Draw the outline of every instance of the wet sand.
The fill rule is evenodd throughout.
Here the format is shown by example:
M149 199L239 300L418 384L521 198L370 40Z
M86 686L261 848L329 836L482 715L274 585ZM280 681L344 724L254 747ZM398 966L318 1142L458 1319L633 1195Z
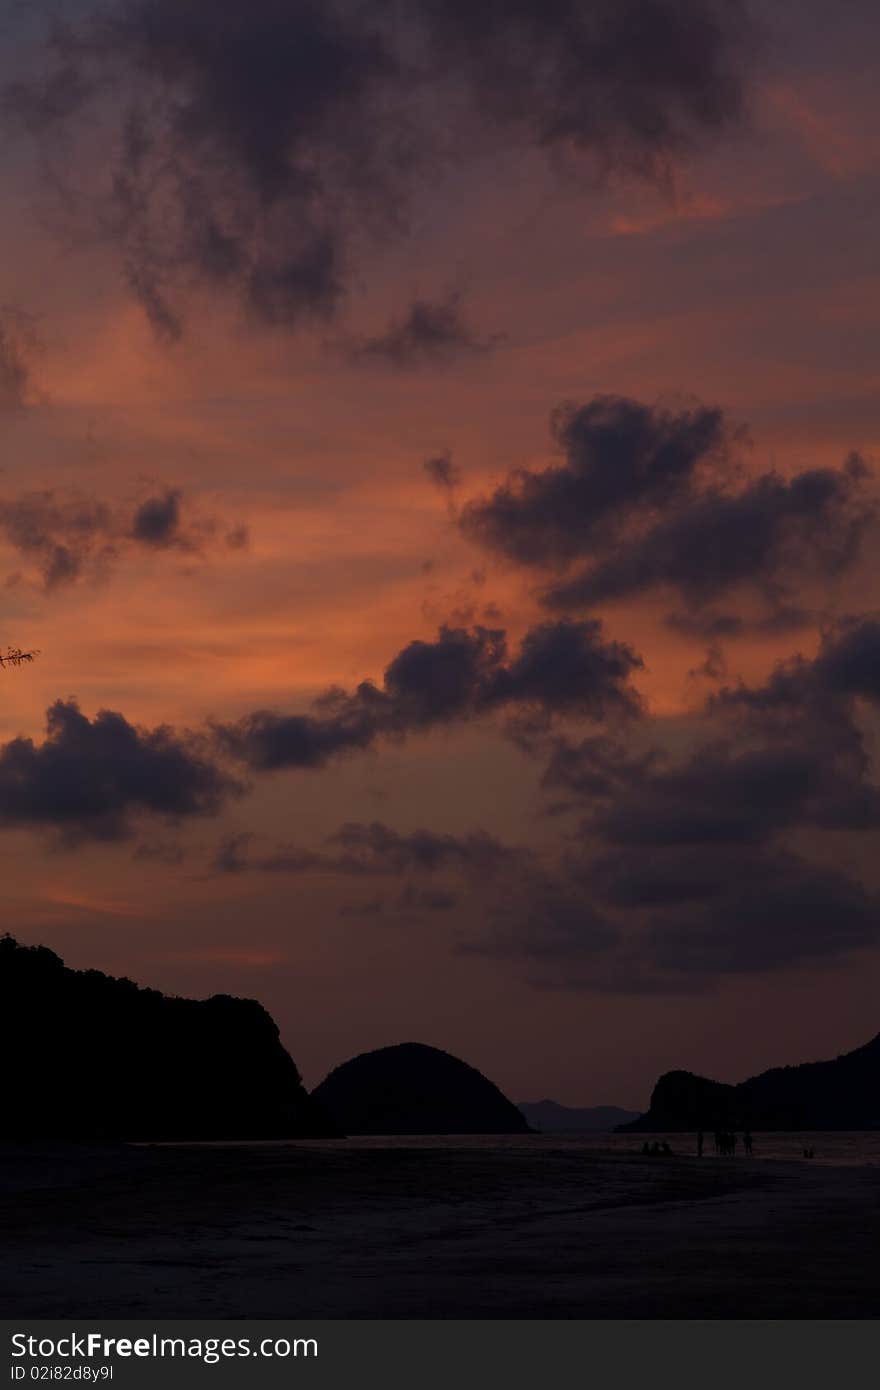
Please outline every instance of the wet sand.
M866 1318L880 1315L880 1170L765 1159L646 1158L636 1153L583 1153L574 1149L375 1147L350 1142L336 1145L89 1147L3 1145L0 1150L0 1305L6 1317L199 1317Z

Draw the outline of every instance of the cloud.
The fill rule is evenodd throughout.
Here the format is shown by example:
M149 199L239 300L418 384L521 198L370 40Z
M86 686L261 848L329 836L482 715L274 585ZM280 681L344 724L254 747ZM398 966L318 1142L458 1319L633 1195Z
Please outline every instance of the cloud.
M880 939L880 902L858 882L834 870L822 868L794 855L781 854L733 861L714 883L709 903L676 902L674 910L652 920L648 936L649 958L655 967L669 974L719 977L729 973L754 973L837 957L858 948L877 944Z
M645 727L627 743L602 731L575 742L556 734L545 742L550 754L542 784L566 800L551 809L579 813L580 828L549 855L510 866L489 906L487 923L469 936L463 949L510 959L541 985L612 992L695 992L731 977L834 961L855 950L880 944L880 898L854 871L841 868L840 845L854 846L851 836L880 828L880 789L859 714L865 705L880 706L880 621L871 615L846 619L825 633L816 656L782 662L762 685L725 687L707 700L704 713L691 731L686 752L647 744Z
M26 405L32 393L33 383L28 348L33 346L33 332L25 315L8 310L0 310L0 415L16 412Z
M429 873L451 869L484 875L497 873L513 860L522 858L526 851L506 847L485 831L476 831L463 835L441 834L423 829L407 833L398 832L380 822L366 823L346 823L329 840L329 844L338 845L345 854L347 863L357 865L361 871L367 865L372 872L398 873L415 871Z
M580 406L569 404L559 407L550 418L553 438L564 460L541 471L518 470L488 498L470 502L462 509L460 523L465 536L521 565L552 568L592 554L597 545L617 537L622 525L635 510L660 507L687 492L697 472L726 464L731 436L720 409L698 406L673 412L625 398L605 395Z
M461 481L461 471L454 462L450 451L430 457L423 461L423 469L431 482L445 498L448 513L451 521L456 520L456 493ZM490 611L499 612L494 606L490 605L484 610L484 616L491 622Z
M424 913L451 912L459 906L459 900L455 894L439 889L418 889L409 884L400 895L395 906L398 912L419 914Z
M565 738L558 738L551 744L550 755L542 781L546 788L560 788L579 798L593 800L617 794L624 788L640 784L650 775L658 760L658 753L654 750L636 754L617 740L602 734L574 743Z
M861 492L862 475L846 468L807 471L787 480L768 473L734 494L713 490L692 498L623 547L569 580L549 588L544 600L548 607L566 611L663 587L673 588L687 605L697 610L743 585L755 586L772 607L789 592L792 584L805 577L830 578L847 570L857 558L860 542L875 513ZM775 627L804 619L787 605L773 617Z
M409 196L426 169L455 168L474 151L512 147L573 150L598 178L621 172L662 179L680 152L736 123L742 113L742 73L748 61L744 10L729 0L606 0L464 6L459 0L420 0L403 10L288 0L253 0L245 12L234 0L120 0L53 28L32 72L7 85L2 103L6 119L37 138L57 184L78 194L71 206L90 212L95 233L117 246L126 279L160 336L173 341L182 331L181 301L192 286L231 290L255 319L289 327L334 314L364 243L403 230ZM421 305L386 334L384 357L403 361L459 340L452 307Z
M68 843L82 839L118 840L132 833L131 818L146 815L175 820L216 813L228 798L240 791L240 785L218 768L195 738L161 726L151 730L137 728L118 713L101 710L93 720L82 714L75 700L57 701L47 711L46 739L40 744L20 736L0 746L0 823L10 828L45 828L59 831Z
M866 785L861 756L842 757L837 751L793 739L787 744L736 751L725 745L703 746L690 759L654 774L596 814L589 827L609 843L634 846L663 846L761 843L781 831L799 826L860 829L880 827L880 794Z
M246 833L228 836L221 842L213 862L214 869L223 873L259 872L300 874L317 873L345 877L399 876L408 874L427 875L450 872L483 878L496 875L512 864L528 858L528 851L505 846L483 830L460 835L444 834L422 829L402 833L375 820L370 823L349 822L324 839L321 851L283 844L268 853L257 854L250 851L255 837Z
M831 695L854 696L880 702L880 622L875 618L856 618L845 619L824 636L819 653L811 670L805 673L807 683Z
M451 912L461 904L458 889L465 883L470 903L482 902L508 880L519 876L534 859L530 850L517 846L505 846L487 832L477 831L456 835L420 829L403 833L377 821L368 824L349 822L323 840L321 848L312 849L294 845L278 845L264 853L253 848L258 837L243 832L222 839L211 865L212 873L239 875L248 872L302 876L313 875L343 880L386 879L398 885L391 896L379 895L362 902L348 903L339 908L342 915L409 918L420 915Z
M572 745L559 739L545 774L545 786L563 788L588 810L583 830L588 839L650 855L665 849L703 852L713 847L758 847L774 843L795 830L860 831L880 828L880 789L872 779L872 761L858 717L857 699L880 703L880 624L873 617L845 620L826 633L814 660L798 657L779 664L764 685L725 687L709 699L691 751L675 758L657 748L640 755L603 736Z
M490 911L488 929L463 941L459 946L463 953L515 959L528 965L533 983L556 984L570 979L573 965L590 967L601 972L607 958L619 945L620 933L613 921L595 904L580 886L558 874L537 872L520 876L512 890L500 896Z
M350 355L356 361L380 361L399 369L412 369L424 366L446 365L457 359L491 351L497 342L497 336L482 339L466 321L460 292L452 292L444 299L435 301L418 298L413 301L404 317L390 321L382 335L357 341L351 346Z
M763 685L754 687L743 684L724 688L710 701L710 710L723 715L740 713L751 716L752 722L773 730L774 737L787 728L802 728L805 723L823 726L827 737L833 729L841 731L851 726L854 699L860 698L873 703L880 702L880 621L872 615L842 617L824 632L815 658L810 660L798 655L780 662Z
M86 574L101 575L128 550L176 550L190 554L200 553L215 542L219 528L217 521L186 511L181 490L169 488L146 498L131 511L70 491L43 490L22 494L16 498L0 499L0 538L38 569L46 593L74 583ZM240 550L248 541L245 527L231 529L225 537L228 547Z
M763 613L744 616L715 608L710 605L684 611L674 611L667 614L664 621L669 628L686 636L711 642L713 650L720 650L716 644L722 640L739 637L748 632L767 635L788 636L820 621L820 613L790 601L779 593L778 586L772 585L764 591L770 605ZM869 519L865 517L866 527Z
M573 611L655 590L673 590L684 604L686 612L669 615L672 625L706 638L738 635L748 624L740 615L712 608L719 599L751 592L764 609L750 624L776 631L800 626L809 615L791 602L791 589L804 580L827 580L851 568L877 511L864 492L869 471L860 456L852 454L840 469L813 469L784 478L772 472L746 479L732 449L741 433L732 429L719 409L700 406L672 411L617 397L599 396L582 406L561 406L550 423L564 461L541 470L518 470L489 497L473 500L460 511L459 524L466 537L516 563L551 573L540 601L553 611Z
M534 984L546 987L617 993L689 993L708 990L733 977L836 960L855 950L880 944L880 900L856 879L780 847L711 847L707 850L624 851L591 860L568 859L539 871L522 873L489 904L486 923L460 941L463 952L514 961Z
M544 623L526 633L516 657L508 658L505 632L501 629L441 627L436 642L412 641L388 665L381 688L366 680L352 693L333 689L319 699L313 713L291 715L259 710L232 724L216 724L215 737L226 753L259 771L287 767L316 768L349 751L368 748L382 736L399 736L494 712L532 711L544 721L559 713L593 720L634 717L640 712L640 701L629 680L642 662L625 644L604 641L599 621Z
M740 68L749 27L744 6L694 2L640 4L625 0L596 0L587 6L576 0L523 0L514 7L497 0L476 7L461 0L424 0L423 7L438 63L467 83L484 119L517 129L538 146L571 145L592 155L600 168L662 174L670 157L690 144L697 133L717 132L738 119L743 108Z
M428 458L423 462L423 467L430 480L442 491L451 495L461 482L461 471L455 464L450 453L446 453Z
M115 528L111 510L106 504L74 494L63 496L51 491L24 493L17 498L0 500L0 534L5 542L27 560L34 562L40 570L43 586L47 592L74 581L88 562L98 567L116 554L112 538Z
M133 539L147 546L155 548L165 548L173 544L189 544L182 535L180 525L180 514L181 492L177 489L169 489L161 496L146 499L136 510L133 518L131 533Z

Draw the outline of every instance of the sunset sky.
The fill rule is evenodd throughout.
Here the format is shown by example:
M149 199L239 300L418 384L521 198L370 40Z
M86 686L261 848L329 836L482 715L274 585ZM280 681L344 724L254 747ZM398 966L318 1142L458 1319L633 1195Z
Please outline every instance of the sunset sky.
M874 4L779 0L750 10L728 0L420 0L400 6L299 0L66 0L3 7L0 271L0 557L3 647L39 650L33 664L0 670L0 816L6 926L22 941L48 944L67 960L181 994L253 994L269 1008L309 1086L355 1052L410 1039L443 1047L483 1070L513 1098L644 1107L658 1073L679 1066L732 1081L770 1065L842 1053L880 1031L878 464L880 460L880 167Z

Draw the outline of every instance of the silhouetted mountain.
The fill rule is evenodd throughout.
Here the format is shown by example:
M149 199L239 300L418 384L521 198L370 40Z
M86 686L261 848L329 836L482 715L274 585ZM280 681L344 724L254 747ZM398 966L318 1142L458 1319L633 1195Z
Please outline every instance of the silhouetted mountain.
M771 1069L736 1085L727 1085L683 1071L672 1071L660 1077L653 1092L649 1111L634 1122L618 1127L624 1131L641 1132L748 1127L757 1130L866 1130L880 1128L880 1034L864 1046L832 1060Z
M336 1132L303 1087L296 1066L280 1042L276 1023L257 1001L220 995L201 1001L172 997L99 972L69 970L58 956L45 947L24 947L7 935L0 939L0 1039L4 1064L0 1137L71 1139L219 1139L317 1136Z
M405 1043L362 1054L337 1067L312 1093L333 1121L347 1134L500 1134L529 1132L529 1127L517 1108L480 1072L442 1050L416 1043Z
M546 1099L536 1102L521 1102L516 1105L529 1125L539 1131L547 1133L576 1132L610 1132L617 1126L638 1118L639 1113L614 1106L602 1106L583 1108L566 1107L552 1100Z

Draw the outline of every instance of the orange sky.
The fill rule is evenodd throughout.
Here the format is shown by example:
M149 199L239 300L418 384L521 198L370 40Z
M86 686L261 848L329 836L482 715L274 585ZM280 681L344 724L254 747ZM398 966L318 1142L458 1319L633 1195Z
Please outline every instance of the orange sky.
M716 403L749 431L748 474L839 466L850 450L880 459L879 279L876 264L880 147L875 88L853 64L872 22L869 7L857 7L832 44L807 24L755 64L747 125L676 165L672 190L619 176L609 188L587 185L535 152L474 161L419 189L404 235L364 249L339 321L293 333L248 324L224 296L192 292L183 341L158 342L106 246L63 241L34 160L11 154L0 177L7 216L0 234L0 303L16 311L31 375L26 402L3 419L2 497L49 489L130 508L160 487L181 487L187 517L248 527L248 547L121 554L103 572L46 595L27 557L0 545L5 597L4 640L41 651L33 666L1 673L0 738L41 737L48 705L74 695L86 714L119 709L132 723L195 729L260 708L303 710L326 687L378 679L399 649L449 620L505 625L513 644L539 616L538 579L465 541L422 463L447 449L462 472L454 503L485 494L515 468L541 468L554 457L547 418L556 404L609 392L642 400ZM658 1072L682 1064L729 1080L771 1063L842 1051L876 1031L877 953L728 981L688 995L622 995L589 988L541 988L521 962L461 952L461 939L481 929L479 903L464 896L455 919L396 910L381 919L351 912L380 889L331 875L213 874L210 860L226 834L314 846L343 822L380 820L400 830L485 831L508 843L550 846L573 827L546 817L540 767L487 720L355 754L321 770L269 774L212 820L140 826L136 841L62 849L44 834L10 827L0 845L11 896L7 924L22 940L48 943L72 965L97 967L178 992L252 992L269 1006L309 1083L354 1052L412 1037L447 1048L486 1071L515 1098L642 1105ZM707 647L664 626L665 596L610 603L598 612L610 637L630 643L645 661L635 680L662 737L683 739L708 686L692 675ZM345 338L375 332L414 295L438 296L460 286L469 321L497 339L491 350L409 372L344 357ZM818 648L816 627L727 643L727 679L760 683L780 658ZM839 614L874 609L876 560L814 597ZM794 8L779 6L779 33L796 23Z

